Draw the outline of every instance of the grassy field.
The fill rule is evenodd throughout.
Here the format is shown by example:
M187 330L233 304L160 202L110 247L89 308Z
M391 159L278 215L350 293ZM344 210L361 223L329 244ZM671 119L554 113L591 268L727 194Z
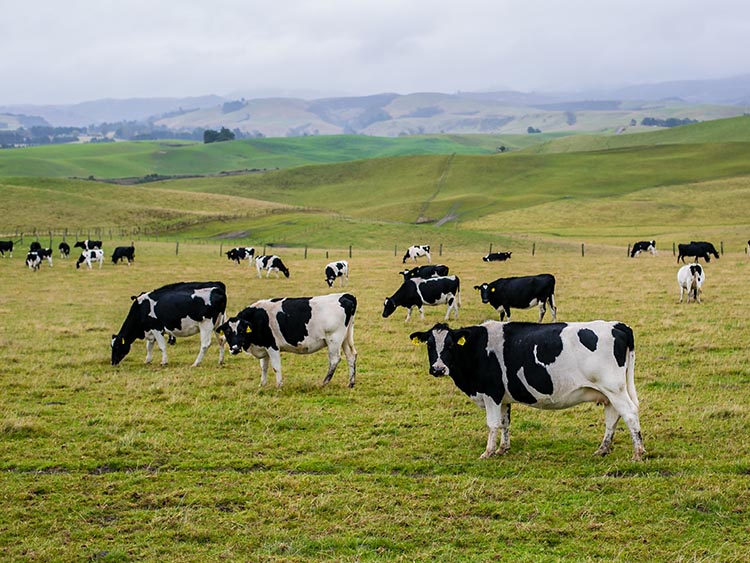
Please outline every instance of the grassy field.
M169 349L169 366L144 365L145 350L140 341L119 367L109 365L109 342L126 315L133 294L179 280L220 280L227 283L230 315L259 298L327 293L321 270L330 259L348 258L346 246L324 250L277 249L291 270L290 279L260 279L245 265L238 266L219 255L219 244L175 244L137 241L136 264L84 271L60 260L32 274L19 257L0 259L4 296L0 306L0 440L0 559L7 561L486 561L745 562L748 557L747 531L750 520L749 465L745 437L750 429L749 358L744 344L750 335L744 307L750 259L736 247L708 265L702 305L678 305L675 258L669 252L629 259L622 247L590 245L583 259L576 244L516 252L508 263L483 263L484 244L446 245L439 259L462 278L461 326L498 317L470 287L502 276L554 272L560 321L615 319L628 323L636 334L636 382L641 403L641 422L648 455L642 463L631 462L631 443L621 423L610 457L593 457L603 431L602 408L590 405L553 413L515 407L511 451L503 457L479 461L486 439L484 416L449 380L428 376L425 348L412 346L407 334L443 319L444 307L427 308L424 322L416 315L405 325L403 308L386 320L381 317L383 299L398 288L402 250L353 252L349 287L359 300L355 334L359 354L357 385L348 390L342 365L329 386L320 388L327 364L325 354L283 356L284 388L259 387L259 363L251 357L231 357L219 368L215 345L199 368L190 368L198 349L198 338L182 339ZM514 320L535 320L536 310L514 312ZM112 240L105 249L129 241Z

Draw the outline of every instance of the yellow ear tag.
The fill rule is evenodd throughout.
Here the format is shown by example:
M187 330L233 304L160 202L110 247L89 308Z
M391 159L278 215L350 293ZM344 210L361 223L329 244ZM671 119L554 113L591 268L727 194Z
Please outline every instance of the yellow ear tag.
M123 345L125 344L125 340L123 336L121 339L121 341Z
M222 330L218 330L220 331L217 331L217 334L220 336L224 336L224 332Z
M490 291L493 292L497 291L496 290L496 288L492 287Z
M457 345L461 346L465 345L466 341L466 338L463 336L459 338L457 342Z
M246 333L251 333L252 331L250 327L248 326L246 329Z
M412 342L415 346L419 346L421 343L421 342L417 337L413 337L415 338L412 338Z

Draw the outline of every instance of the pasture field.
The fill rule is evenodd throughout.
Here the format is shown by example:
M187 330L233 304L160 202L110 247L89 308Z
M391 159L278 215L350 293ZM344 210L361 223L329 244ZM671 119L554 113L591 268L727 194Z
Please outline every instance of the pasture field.
M555 253L495 246L515 253L508 263L482 263L486 245L447 246L432 259L446 264L462 279L461 314L452 326L475 324L498 316L488 305L482 305L472 286L501 277L549 272L556 275L559 321L621 320L635 329L636 378L647 457L632 463L630 439L621 422L611 456L593 457L604 430L602 407L587 404L558 413L514 406L510 453L480 461L486 440L484 414L448 379L429 376L425 348L413 346L407 335L444 319L444 306L427 308L424 322L415 314L407 324L403 308L386 320L381 317L383 300L400 286L403 250L329 251L275 248L292 272L290 279L258 279L254 269L228 261L216 244L180 244L136 241L136 264L76 271L73 260L44 264L36 274L23 266L23 251L0 261L3 295L0 306L0 558L4 561L257 561L268 562L353 561L482 561L745 562L750 556L750 460L747 449L750 426L750 335L746 307L750 258L735 245L708 265L702 304L678 304L677 266L670 250L629 259L621 246L589 245L583 258L578 244L560 245ZM219 280L227 283L230 315L259 298L329 293L322 272L328 260L350 260L349 291L358 297L355 338L359 355L356 387L348 390L343 363L327 387L320 387L328 363L324 351L308 356L282 355L284 387L259 387L259 363L252 357L231 357L219 368L215 342L198 368L190 367L198 351L198 338L180 339L169 351L169 366L144 365L145 346L139 341L120 366L110 366L110 339L127 315L131 295L176 281ZM513 320L535 321L537 310L514 311ZM128 241L105 241L105 251Z

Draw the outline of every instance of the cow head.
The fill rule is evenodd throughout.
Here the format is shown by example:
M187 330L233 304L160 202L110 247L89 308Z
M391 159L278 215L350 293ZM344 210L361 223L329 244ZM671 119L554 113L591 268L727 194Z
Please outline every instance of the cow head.
M489 294L495 291L495 287L490 287L488 283L484 283L478 286L474 286L474 289L480 292L482 303L486 304L489 303Z
M248 348L250 344L250 339L249 335L253 332L250 324L247 320L237 317L232 317L216 329L216 333L220 336L225 338L231 354L235 355Z
M384 302L384 307L382 315L385 318L389 317L396 309L398 307L392 298L386 298Z
M453 356L455 348L465 346L469 335L469 331L464 329L451 330L449 326L443 323L438 323L430 330L423 332L415 332L410 335L412 342L416 345L423 344L427 344L429 366L429 373L436 377L450 375L450 370L449 366L453 364Z
M132 343L127 341L123 336L112 334L112 341L111 345L112 349L111 361L112 365L118 365L125 357L129 353Z

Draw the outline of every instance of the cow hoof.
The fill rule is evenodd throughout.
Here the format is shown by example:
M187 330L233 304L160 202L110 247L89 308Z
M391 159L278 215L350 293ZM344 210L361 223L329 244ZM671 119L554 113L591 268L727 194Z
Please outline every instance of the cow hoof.
M609 454L612 451L609 449L599 447L596 451L595 451L593 455L603 457Z
M497 449L495 453L497 455L503 455L507 453L508 452L510 448L508 447L501 447Z
M495 455L494 452L490 451L485 451L480 457L480 459L487 459Z

